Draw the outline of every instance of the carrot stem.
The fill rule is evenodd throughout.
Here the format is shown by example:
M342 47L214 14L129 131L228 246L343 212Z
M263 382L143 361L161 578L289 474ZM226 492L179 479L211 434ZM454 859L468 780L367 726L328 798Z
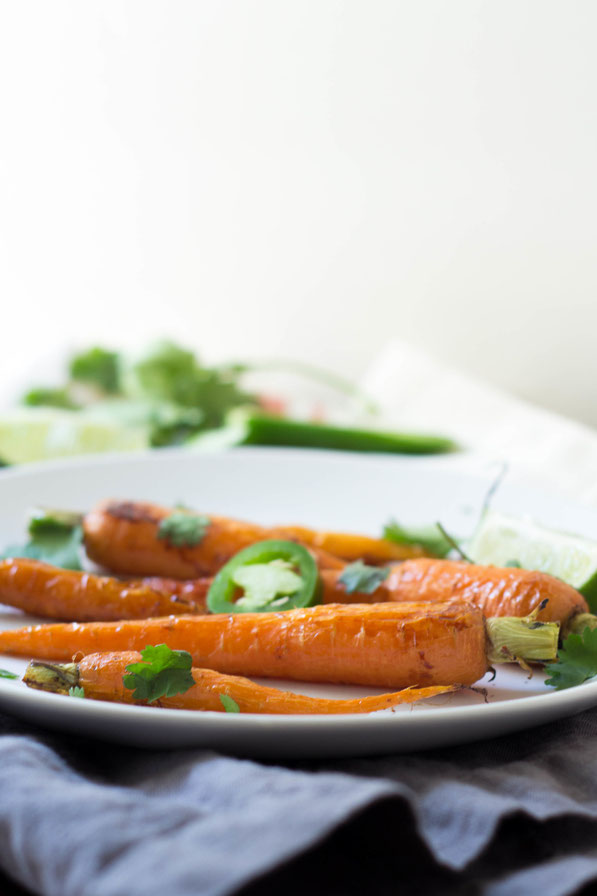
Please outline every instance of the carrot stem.
M524 618L512 617L497 617L486 619L486 625L489 643L488 660L490 665L521 660L525 663L543 663L556 660L560 625L553 622L540 622L532 615Z
M68 694L70 688L78 685L79 679L79 666L75 663L53 664L40 661L30 661L22 681L30 687L51 692Z

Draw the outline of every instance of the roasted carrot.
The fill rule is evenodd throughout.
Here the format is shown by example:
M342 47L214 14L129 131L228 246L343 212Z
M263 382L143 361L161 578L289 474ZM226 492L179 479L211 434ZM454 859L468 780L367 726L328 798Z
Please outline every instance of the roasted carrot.
M483 676L488 667L485 620L481 611L470 603L394 603L363 605L327 605L270 613L194 616L185 615L133 621L38 625L0 633L0 652L61 661L68 660L75 654L142 649L149 644L166 643L170 648L189 651L196 665L231 674L357 684L396 689L412 686L471 684ZM549 660L555 658L559 626L555 624L526 624L525 620L499 620L507 632L515 630L517 646L513 647L498 638L498 652L504 650L503 660L513 656Z
M214 574L238 551L257 541L274 538L299 541L315 551L320 567L340 568L343 560L363 558L372 563L385 563L422 553L417 549L394 544L388 541L361 536L319 532L300 527L265 527L250 523L209 515L209 524L199 543L191 546L176 547L165 538L158 537L160 523L172 514L171 510L148 503L107 501L100 504L84 517L83 525L86 550L91 559L117 573L140 576L153 575L189 579Z
M206 612L205 598L209 587L209 580L199 580L188 583L179 582L173 583L166 580L155 580L123 582L111 577L57 568L42 562L26 558L0 560L0 603L19 608L32 615L72 621L133 619L174 614Z
M283 526L276 529L280 537L297 540L315 550L319 550L348 562L359 560L371 565L381 565L423 555L424 549L416 545L401 545L382 538L375 538L365 535L312 530L298 526ZM322 568L326 567L319 563Z
M439 559L419 558L394 566L383 585L383 594L393 601L440 601L453 598L472 602L482 610L486 617L510 616L525 617L547 600L544 606L538 613L538 620L558 622L564 627L575 614L588 612L589 608L583 596L572 587L549 574L517 568L500 568Z
M416 558L392 566L386 579L370 594L356 592L348 594L340 579L342 571L322 570L324 603L372 603L388 601L396 602L461 600L470 601L479 607L487 617L527 616L544 603L537 616L540 621L559 622L564 632L578 615L588 613L589 608L583 596L571 586L546 573L515 568L502 568L429 558ZM597 625L597 617L584 618L584 624Z
M584 626L597 624L595 617L585 615L588 609L584 598L570 586L549 575L515 568L499 568L420 558L393 567L385 581L371 594L357 592L350 594L340 580L341 570L322 570L324 603L376 603L380 602L466 600L476 604L488 617L527 616L547 599L547 604L537 612L539 620L560 622L564 635L575 621L582 620ZM190 580L183 580L152 577L124 582L114 578L60 569L28 558L0 561L0 602L23 610L32 615L68 621L93 621L146 618L165 615L207 614L206 598L212 579L207 577Z
M189 605L193 605L194 609L186 611L201 614L207 611L206 598L213 579L212 577L203 577L185 580L155 576L151 576L138 579L131 579L140 587L148 588L165 596L178 598Z
M448 686L429 687L420 689L410 688L392 693L353 699L328 699L311 697L257 684L247 678L219 673L209 669L192 668L191 672L195 684L185 692L171 697L161 697L157 703L159 707L224 712L221 695L233 698L241 713L279 714L328 714L369 713L435 696L453 690ZM141 654L134 652L93 653L74 663L59 665L31 662L23 679L29 687L67 694L70 687L82 687L86 698L125 703L135 703L132 690L124 686L123 680L127 665L141 661Z

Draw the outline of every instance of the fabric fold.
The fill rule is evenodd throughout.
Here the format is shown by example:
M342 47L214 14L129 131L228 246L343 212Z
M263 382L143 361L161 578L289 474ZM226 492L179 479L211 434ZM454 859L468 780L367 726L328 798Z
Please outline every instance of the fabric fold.
M597 710L555 724L488 742L413 754L336 762L260 763L195 751L142 751L76 739L67 745L54 735L44 735L41 743L25 733L0 739L0 863L7 873L42 896L144 896L163 889L179 896L222 896L234 893L294 862L317 886L317 868L309 866L309 855L342 861L342 842L366 825L369 841L394 844L397 863L406 844L424 856L426 892L442 892L447 880L474 887L485 896L539 892L565 896L597 876L597 795ZM376 867L377 882L390 885L397 866L392 862L385 871ZM508 862L500 861L500 848L507 848Z

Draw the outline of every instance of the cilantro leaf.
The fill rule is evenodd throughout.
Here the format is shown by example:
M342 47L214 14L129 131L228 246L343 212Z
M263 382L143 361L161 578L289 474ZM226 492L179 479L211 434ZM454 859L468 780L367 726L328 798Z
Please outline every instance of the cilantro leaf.
M74 357L70 360L69 371L72 379L97 386L102 392L113 394L120 392L120 360L118 354L100 347L94 347Z
M238 705L234 699L229 696L224 694L220 694L219 698L224 708L226 713L239 713L240 709Z
M133 369L137 383L142 393L149 398L160 401L169 401L186 407L195 404L195 379L198 366L193 352L184 349L170 342L163 342L158 345L136 364Z
M386 579L389 574L388 568L368 566L361 561L356 561L346 567L338 580L344 585L345 589L348 594L359 592L369 594L373 593L382 582Z
M67 535L72 534L73 530L82 523L82 515L75 512L60 510L55 510L40 508L36 508L30 513L28 527L28 531L31 536L48 535Z
M253 397L241 390L237 384L239 373L202 367L193 353L172 343L167 342L161 344L133 367L133 374L138 390L146 397L159 402L167 402L187 408L199 408L203 415L203 428L214 428L222 425L227 412L231 409L253 401Z
M137 700L145 700L152 702L164 696L168 697L185 692L195 684L191 671L192 665L192 655L186 651L172 650L165 644L154 646L148 646L141 652L142 662L130 664L125 668L129 674L123 676L123 682L126 688L134 689L133 698Z
M83 536L81 525L70 526L59 523L55 525L43 523L38 519L30 530L31 536L29 541L22 545L10 545L0 553L0 559L23 557L38 560L64 569L81 570L80 552Z
M72 697L81 698L85 698L85 693L83 688L78 686L69 687L68 696Z
M176 547L193 546L201 542L207 531L211 521L208 517L181 512L175 512L162 520L158 528L158 538L165 540L171 545Z
M597 674L597 630L586 627L581 634L570 634L565 640L558 653L558 659L557 663L546 665L546 671L552 676L546 680L546 684L559 690L578 685Z
M419 545L436 557L445 557L452 548L451 544L436 524L417 528L408 528L401 525L393 518L384 526L383 537L395 543L406 545Z
M18 679L19 677L18 675L8 670L2 669L0 669L0 678L9 679Z

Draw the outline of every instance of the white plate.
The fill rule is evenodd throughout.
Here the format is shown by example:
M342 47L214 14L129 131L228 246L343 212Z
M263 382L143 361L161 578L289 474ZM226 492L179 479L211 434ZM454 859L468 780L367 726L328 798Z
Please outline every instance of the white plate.
M196 455L174 449L135 456L99 457L4 471L0 475L0 546L20 540L27 511L33 504L82 510L103 497L146 499L171 504L181 501L198 509L267 523L290 522L376 534L392 515L411 525L440 520L453 532L466 536L473 528L495 468L465 473L455 461L268 449L242 449L222 454ZM205 713L119 705L63 697L29 690L19 682L0 680L0 708L43 726L145 747L201 746L240 754L285 757L360 755L435 747L499 735L574 714L597 703L597 680L559 693L545 687L539 674L530 679L517 667L500 667L494 681L481 680L478 691L445 696L410 707L367 715L331 716L270 716ZM516 513L530 513L540 521L596 538L597 514L588 508L505 482L494 499L495 508ZM369 689L280 683L282 687L320 696L356 696L381 692ZM0 606L0 628L24 625L28 617ZM9 657L0 657L0 666L22 673L26 663Z

